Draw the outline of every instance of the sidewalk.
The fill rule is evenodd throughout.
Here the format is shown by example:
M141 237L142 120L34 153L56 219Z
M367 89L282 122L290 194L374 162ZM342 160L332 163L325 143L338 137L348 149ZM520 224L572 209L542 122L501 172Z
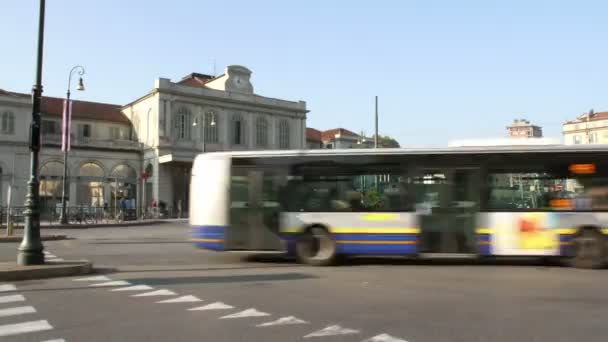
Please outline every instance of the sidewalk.
M163 224L173 223L178 222L186 222L189 220L186 218L182 219L159 219L141 220L125 221L118 223L113 222L107 223L81 224L74 224L64 225L56 223L51 224L50 222L46 221L41 221L41 229L85 229L92 228L115 227L122 227L143 226ZM15 226L15 230L20 230L24 227L21 225L16 227Z
M92 263L86 260L61 260L45 251L45 264L41 265L21 266L16 264L19 242L13 243L0 243L0 282L38 279L69 276L87 274L93 271Z
M5 236L7 235L0 236L0 243L21 242L23 237L24 236L20 233L18 234L14 234L10 236ZM44 234L40 237L42 241L53 241L64 240L68 239L67 235L59 234L54 234L50 235Z

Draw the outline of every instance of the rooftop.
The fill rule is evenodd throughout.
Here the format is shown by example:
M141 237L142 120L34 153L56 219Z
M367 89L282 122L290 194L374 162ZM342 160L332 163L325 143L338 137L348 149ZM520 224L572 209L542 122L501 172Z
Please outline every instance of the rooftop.
M85 101L74 100L72 110L72 118L77 119L94 120L98 120L129 124L130 124L130 120L121 111L121 106L119 105ZM62 116L63 110L63 98L47 97L43 97L42 102L42 112L48 115Z
M584 113L580 115L574 120L567 121L563 124L581 123L582 122L590 121L594 121L608 119L608 112L595 112L591 111L590 113Z
M322 132L316 129L307 127L306 130L306 137L307 141L320 142L322 142Z
M343 136L345 136L358 137L359 135L349 130L342 128L336 128L328 130L322 132L322 140L325 141L329 141L336 138L336 135Z
M183 77L181 81L175 83L182 85L190 86L195 87L204 88L206 83L207 83L214 79L215 77L210 75L198 73L193 72Z

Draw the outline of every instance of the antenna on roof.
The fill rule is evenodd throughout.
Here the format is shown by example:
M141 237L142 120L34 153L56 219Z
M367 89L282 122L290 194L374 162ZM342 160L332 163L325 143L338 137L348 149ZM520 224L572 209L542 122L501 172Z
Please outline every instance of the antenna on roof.
M216 61L217 60L213 59L213 76L215 77L217 76L216 69Z

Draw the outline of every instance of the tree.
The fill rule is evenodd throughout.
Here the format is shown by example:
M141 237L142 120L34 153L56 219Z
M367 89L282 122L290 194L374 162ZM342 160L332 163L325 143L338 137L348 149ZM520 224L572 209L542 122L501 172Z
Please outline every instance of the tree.
M379 135L378 143L378 147L385 148L399 148L400 144L393 138L389 136L385 136Z

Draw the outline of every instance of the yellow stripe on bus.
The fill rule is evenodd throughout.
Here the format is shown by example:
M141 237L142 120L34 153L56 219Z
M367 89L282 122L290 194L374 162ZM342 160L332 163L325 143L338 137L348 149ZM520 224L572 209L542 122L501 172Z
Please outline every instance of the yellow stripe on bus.
M400 219L398 214L386 213L372 213L370 214L362 214L362 218L365 220L370 221L392 221Z
M416 241L405 240L401 241L388 241L368 240L337 240L336 243L341 244L379 244L396 245L400 245L415 244L418 242Z
M329 228L330 233L339 234L386 234L417 234L421 232L420 228L394 227L333 227ZM300 227L287 227L279 229L283 233L298 233L304 229Z
M608 234L608 228L604 228L601 230L603 234Z
M216 243L220 242L222 243L225 241L222 239L211 239L197 238L193 238L189 240L195 242L209 242Z
M477 230L476 228L476 233L479 234L490 234L494 233L494 229L488 228L478 228Z
M339 234L346 234L350 233L355 234L379 234L388 233L411 234L417 234L421 232L420 228L390 227L333 227L328 230L332 233Z
M559 234L567 235L576 233L577 229L573 228L557 228L559 229L554 229L555 232Z

